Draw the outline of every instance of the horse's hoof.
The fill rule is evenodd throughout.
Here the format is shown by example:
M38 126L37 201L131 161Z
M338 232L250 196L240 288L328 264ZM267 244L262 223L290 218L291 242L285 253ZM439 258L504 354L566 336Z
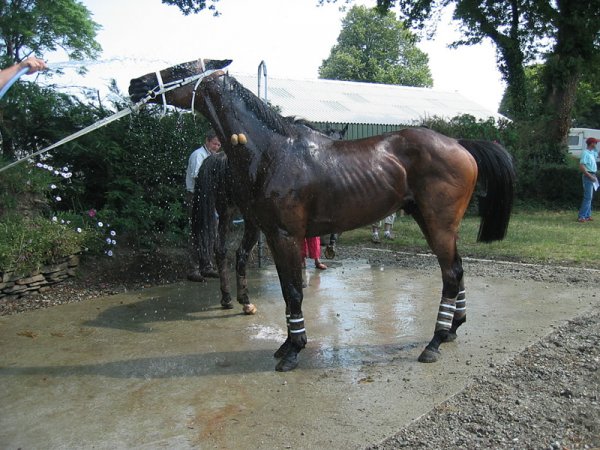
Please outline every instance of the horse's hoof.
M221 305L222 309L233 309L233 305L231 301L227 302L223 302L222 300Z
M324 255L326 259L334 259L335 257L335 250L333 246L329 245L328 245L325 250Z
M290 371L297 367L298 363L298 353L294 352L288 352L278 363L276 366L276 371L281 372L285 372Z
M447 343L455 341L457 338L457 334L452 332L449 332L446 337L442 340L443 343Z
M192 272L187 275L187 279L190 281L197 282L203 282L206 280L205 279L201 274L199 271L195 271L193 272Z
M437 362L439 358L441 355L439 351L440 350L434 350L427 348L425 348L421 354L418 359L419 362L424 363L430 363Z
M201 272L202 276L206 278L219 278L219 275L217 271L213 269L206 269Z
M256 314L257 310L257 309L254 304L249 303L251 304L246 304L243 306L243 310L244 314L248 315L252 315Z
M276 358L281 358L285 356L289 351L291 347L291 342L289 338L288 338L273 355Z

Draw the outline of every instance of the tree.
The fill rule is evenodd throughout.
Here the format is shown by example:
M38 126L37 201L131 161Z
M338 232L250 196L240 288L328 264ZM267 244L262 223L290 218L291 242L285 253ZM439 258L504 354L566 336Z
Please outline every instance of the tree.
M215 4L219 0L210 0L212 4L209 7L206 0L162 0L162 3L168 5L177 6L181 10L184 15L194 14L198 13L204 9L208 9L212 11L215 16L219 15Z
M40 57L45 53L61 48L66 51L69 57L76 60L81 60L85 58L95 58L102 49L95 39L100 26L92 20L90 11L83 5L75 0L0 0L0 56L3 66L18 62L27 57L34 54Z
M507 89L513 101L512 110L515 118L524 117L529 109L526 94L524 68L525 63L533 58L538 40L534 38L538 33L523 33L522 27L534 29L543 28L544 24L523 13L522 4L526 0L483 2L468 0L378 0L378 8L382 11L387 11L397 5L401 15L407 22L421 30L431 25L432 18L440 19L442 10L451 5L455 6L453 18L460 23L463 38L452 44L453 47L476 44L487 38L493 41L498 51L498 67L507 84Z
M595 70L585 72L578 84L576 98L573 108L571 121L572 127L595 128L600 128L600 76ZM543 102L545 91L543 80L545 65L541 64L533 64L525 67L525 81L526 93L528 100L528 108L532 117L541 117L544 113L544 106ZM512 98L505 92L500 105L499 112L508 117L513 117Z
M544 132L551 140L566 146L566 139L571 123L571 116L577 97L577 87L584 74L591 69L596 70L591 63L600 61L600 0L557 0L558 8L549 10L548 17L554 28L553 32L554 46L546 61L544 73L544 79L545 94L544 101L546 121Z
M587 71L581 79L577 88L577 97L573 113L573 118L572 122L574 127L593 128L600 129L600 74L595 71Z
M434 84L428 65L428 56L416 47L417 38L390 12L380 15L376 10L354 5L342 21L342 28L336 44L331 50L329 58L325 59L319 69L319 78L425 87L430 87Z
M543 105L545 115L540 128L546 142L555 143L555 150L543 151L544 158L556 161L562 160L564 146L569 127L579 79L587 69L586 64L596 59L600 51L600 0L512 0L482 2L477 0L378 0L378 7L385 12L397 6L405 20L421 29L445 7L454 6L454 18L460 22L464 38L453 45L469 45L477 43L487 38L492 40L497 47L499 68L506 82L515 119L529 119L525 71L526 64L536 60L545 60L544 89Z
M5 66L14 64L33 54L42 58L44 53L63 48L72 59L95 58L102 49L95 39L96 33L100 26L92 20L90 11L75 0L0 0L0 65ZM17 144L24 144L14 138L16 131L14 119L14 113L10 113L10 102L6 98L0 112L1 154L8 158L14 158ZM29 99L36 109L51 109L55 107L56 99L44 92L45 97ZM41 130L34 130L33 128L29 130L31 140L39 143L45 140L46 134ZM20 109L27 119L28 110L22 103ZM31 94L35 96L39 94L38 90L33 90ZM35 150L35 143L32 147L26 146Z

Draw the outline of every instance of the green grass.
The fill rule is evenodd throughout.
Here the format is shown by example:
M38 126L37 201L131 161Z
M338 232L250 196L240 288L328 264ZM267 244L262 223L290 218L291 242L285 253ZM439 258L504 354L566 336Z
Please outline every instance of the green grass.
M461 256L488 259L518 261L532 263L570 265L594 268L600 268L600 214L596 221L581 224L576 221L577 211L561 211L557 212L541 211L536 212L526 211L514 211L508 229L507 237L503 240L487 244L476 242L480 220L478 216L466 216L462 223L459 236L458 249ZM395 241L383 241L382 247L397 251L420 252L427 253L431 252L419 228L411 217L404 216L396 219L393 229ZM344 232L340 239L340 244L370 244L371 232L369 226L348 232Z
M37 270L43 265L55 263L63 258L80 252L87 238L89 240L90 233L83 229L80 233L71 227L59 223L55 223L45 218L28 218L11 216L3 218L0 222L0 272L14 272L25 275Z

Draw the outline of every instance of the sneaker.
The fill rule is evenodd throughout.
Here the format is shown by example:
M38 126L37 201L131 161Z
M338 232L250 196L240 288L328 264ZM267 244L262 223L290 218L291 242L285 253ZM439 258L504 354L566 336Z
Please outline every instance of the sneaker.
M587 220L583 218L579 218L578 217L577 222L582 223L588 222L587 221Z
M588 221L593 221L593 218L591 217L589 217L584 220Z
M390 232L385 232L384 237L385 239L390 240L394 240L394 238Z
M372 242L375 243L380 243L380 239L378 234L377 233L373 233L372 238Z

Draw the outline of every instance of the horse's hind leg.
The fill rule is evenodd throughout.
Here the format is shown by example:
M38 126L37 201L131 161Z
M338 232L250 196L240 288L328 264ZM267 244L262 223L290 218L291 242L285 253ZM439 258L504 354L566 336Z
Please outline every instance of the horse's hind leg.
M444 342L451 342L457 339L457 330L462 324L466 322L466 295L464 285L464 275L460 281L459 286L459 290L455 305L455 309L454 316L452 321L452 325Z
M237 301L243 305L243 312L250 315L256 313L256 307L250 302L248 293L246 273L246 269L249 256L252 250L258 241L260 231L256 226L246 219L244 225L244 234L241 242L236 254L236 271L237 293Z
M438 360L440 355L439 348L441 343L451 341L456 338L456 329L465 321L464 308L456 315L457 304L461 309L464 304L464 289L462 261L456 247L458 223L453 223L443 227L439 223L433 232L428 226L426 221L421 214L417 212L414 217L424 233L432 251L436 254L441 269L443 282L442 295L436 321L433 337L419 357L419 362L434 362ZM459 294L462 290L462 299L459 301Z
M436 362L439 358L440 354L439 347L441 343L450 341L455 339L456 335L456 329L464 322L464 318L455 321L455 314L458 297L460 283L463 275L462 263L460 257L456 253L454 261L450 264L445 263L438 257L442 270L443 288L434 331L434 336L418 358L419 362Z

